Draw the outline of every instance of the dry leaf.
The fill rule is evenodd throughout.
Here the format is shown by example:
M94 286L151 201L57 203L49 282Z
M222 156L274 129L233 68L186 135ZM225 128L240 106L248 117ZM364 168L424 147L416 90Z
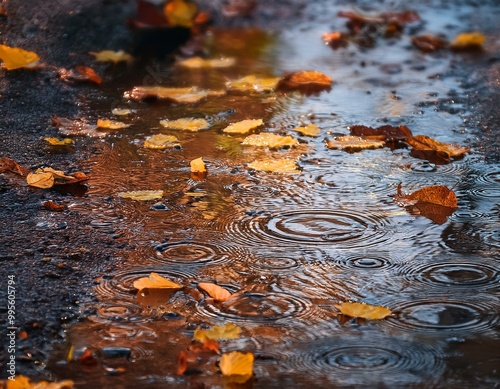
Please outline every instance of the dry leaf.
M251 352L245 353L240 352L236 351L231 352L223 354L220 360L219 366L223 375L226 377L234 378L233 382L237 382L241 383L245 382L252 377L253 373L253 368L254 356Z
M432 35L423 35L421 36L412 36L411 40L414 46L415 46L420 50L424 52L430 52L438 50L443 48L447 46L448 42L444 40L438 38Z
M486 38L482 33L478 32L470 32L468 33L462 33L455 37L455 39L451 42L450 47L455 50L459 50L476 49L481 48L482 44L485 42Z
M134 200L144 201L153 200L159 199L163 197L163 191L161 190L153 191L155 190L146 190L142 191L137 191L121 192L117 195L123 198L128 198Z
M295 159L283 158L277 159L271 159L257 160L253 162L248 164L249 168L261 171L280 173L300 173L297 166L297 162Z
M46 209L52 211L57 211L55 212L61 211L67 208L66 205L62 204L59 204L51 200L49 200L44 202L43 201L42 206Z
M137 280L133 283L134 288L140 291L144 289L170 289L179 290L183 288L183 286L171 281L155 272L151 272L149 277L144 277Z
M60 139L52 137L48 137L50 138L44 138L44 140L53 146L71 146L75 144L74 140L70 138L65 138L60 140Z
M70 380L64 380L59 382L55 382L41 381L34 383L27 377L22 375L16 375L13 380L6 380L6 389L72 389L74 386L74 382Z
M0 58L3 62L6 70L12 70L22 68L34 68L39 62L40 58L36 53L24 50L24 49L14 47L10 47L5 45L0 45Z
M50 172L38 172L34 173L29 173L27 177L27 182L29 186L31 186L44 189L51 188L54 184L55 180L54 176L55 175Z
M298 145L298 141L290 136L281 136L276 134L270 133L261 133L257 134L251 135L245 138L241 144L246 146L267 147L277 149L284 147L290 147Z
M315 93L326 90L330 90L333 82L330 77L320 72L314 71L299 71L284 76L280 81L278 85L278 89L286 91L298 90L306 94Z
M162 150L164 149L177 147L181 145L179 145L177 137L171 135L159 134L154 135L146 138L144 143L144 147L151 149L158 149Z
M31 186L45 189L50 188L54 185L63 185L72 184L83 181L88 180L88 178L85 174L81 172L77 172L70 176L64 174L64 172L55 170L49 167L45 168L39 169L34 173L28 174L27 179L27 183Z
M264 92L270 92L275 90L281 78L275 77L270 77L264 78L258 77L254 75L249 75L242 78L236 80L230 81L226 83L227 88L231 90L245 91L252 91L261 93Z
M113 115L122 116L128 115L132 113L132 110L131 110L127 108L115 108L111 111Z
M366 149L375 149L379 148L384 147L385 143L384 141L366 139L355 136L342 136L332 139L334 140L327 140L326 144L328 148L333 149L340 149L344 150L348 152L355 152L360 151Z
M430 137L423 135L418 135L406 140L407 143L412 146L413 150L423 151L427 151L427 154L423 154L428 159L433 157L433 155L440 160L447 162L449 162L450 158L460 158L464 156L464 154L471 150L470 148L458 146L458 145L440 142ZM411 154L417 157L422 154ZM432 161L433 163L437 162Z
M154 86L149 87L147 86L143 86L139 87L134 87L131 91L127 91L123 94L125 98L140 101L152 98L163 99L178 103L182 103L186 104L195 103L207 97L223 96L226 92L221 90L222 91L205 90L194 87L181 88Z
M6 157L2 157L1 159L0 157L0 173L3 172L8 171L16 174L21 176L25 176L29 173L28 169L18 164L18 163L11 159Z
M163 127L179 130L183 130L190 131L194 132L206 129L210 127L208 121L202 118L182 118L175 120L161 120L160 123Z
M320 133L320 128L315 124L310 124L306 126L297 127L293 130L299 132L301 135L306 136L315 137L319 135Z
M245 134L263 125L263 119L248 119L231 124L224 129L223 130L224 133L237 134Z
M60 69L58 71L61 78L66 81L91 82L92 82L98 85L102 84L102 79L92 68L85 66L76 66L74 70Z
M164 14L167 21L170 26L177 26L190 28L193 26L193 22L198 12L198 8L195 4L188 1L182 0L172 0L165 5L164 10Z
M232 294L227 290L213 283L202 282L198 284L198 287L206 292L211 297L216 301L225 301L229 300L232 296Z
M122 122L109 120L107 119L98 119L97 122L97 127L100 128L108 129L113 130L121 129L130 127L130 124L127 124Z
M93 55L98 62L111 62L115 64L122 62L129 62L133 61L133 57L129 54L121 50L116 52L109 50L104 50L99 52L90 52L89 54Z
M214 326L209 329L204 330L200 329L195 330L193 337L193 341L194 340L202 342L206 339L215 340L220 340L235 339L239 338L241 332L241 328L232 323L228 323L221 326Z
M369 304L363 303L357 303L341 302L343 303L333 305L344 315L355 318L361 318L373 320L379 320L385 318L391 314L391 310L388 308L380 306L374 306Z
M230 67L235 65L237 59L230 57L214 59L206 59L199 57L193 57L188 59L177 62L180 66L192 69L196 69L219 68L225 68Z

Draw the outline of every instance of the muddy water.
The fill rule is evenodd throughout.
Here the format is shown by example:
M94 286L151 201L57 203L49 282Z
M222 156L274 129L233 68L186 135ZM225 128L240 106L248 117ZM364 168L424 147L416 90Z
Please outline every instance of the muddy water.
M462 62L458 53L423 54L412 48L407 33L400 39L379 39L375 48L350 47L334 51L321 42L321 33L343 28L343 20L318 14L317 21L270 34L254 29L218 30L208 36L204 46L212 56L236 56L238 65L227 69L186 70L168 62L150 61L128 70L116 70L115 81L86 104L101 117L111 117L111 107L132 108L133 114L122 119L133 126L95 140L99 153L87 163L92 177L86 197L75 200L71 209L95 215L90 226L114 237L123 247L107 273L95 280L96 314L68 330L68 338L49 366L59 376L73 378L80 387L225 387L214 357L199 358L191 375L176 376L178 354L189 346L194 329L233 322L244 330L241 339L222 342L222 351L242 350L255 353L255 378L246 387L441 387L499 387L500 276L499 271L500 225L498 206L500 195L500 166L483 162L483 156L473 149L464 159L441 166L410 157L408 149L377 149L351 154L326 148L324 139L348 134L348 125L406 125L416 134L430 135L441 141L470 146L475 129L468 127L461 80L450 71L450 66ZM235 92L187 106L161 102L139 103L122 99L122 92L135 85L196 86L215 89L224 87L226 80L250 74L273 76L300 69L314 69L328 74L336 81L331 91L315 95ZM399 182L410 192L435 183L455 188L459 208L444 224L437 224L423 216L411 215L391 199ZM132 283L153 271L194 289L199 281L216 282L241 296L224 304L214 304L187 293L136 295ZM287 133L300 140L300 146L291 150L257 150L240 146L242 137L225 135L221 130L229 123L248 118L263 118L266 132ZM414 31L443 32L450 38L462 31L461 23L475 10L467 7L419 9L425 23ZM343 320L332 304L350 300L388 306L394 315L381 321ZM299 157L300 174L284 175L252 171L245 164L261 156ZM163 129L158 121L186 117L204 117L212 123L211 129L195 133ZM159 133L176 135L183 147L164 151L145 149L144 138ZM166 195L159 201L140 202L119 198L120 191L163 190ZM96 352L97 367L65 361L71 344L76 356L86 348ZM203 182L190 179L188 161L203 156L209 175ZM299 136L292 128L312 123L319 125L322 134L315 138ZM342 8L330 8L330 16Z

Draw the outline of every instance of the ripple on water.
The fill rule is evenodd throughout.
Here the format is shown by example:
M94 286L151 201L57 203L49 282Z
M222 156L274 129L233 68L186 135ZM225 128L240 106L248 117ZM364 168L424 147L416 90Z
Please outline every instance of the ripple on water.
M195 242L178 242L174 243L166 243L160 244L155 247L157 254L156 259L160 262L183 265L200 265L220 263L229 261L231 257L231 253L225 248L207 243Z
M489 200L500 199L500 186L496 186L494 187L476 187L472 188L469 190L469 194L473 197L480 199L487 199Z
M495 184L500 185L500 171L494 171L488 173L479 175L475 181L479 184Z
M285 255L280 253L276 255L263 255L253 256L248 263L250 267L258 271L263 272L278 274L285 272L290 272L295 270L300 267L300 263L298 259L294 258L290 255Z

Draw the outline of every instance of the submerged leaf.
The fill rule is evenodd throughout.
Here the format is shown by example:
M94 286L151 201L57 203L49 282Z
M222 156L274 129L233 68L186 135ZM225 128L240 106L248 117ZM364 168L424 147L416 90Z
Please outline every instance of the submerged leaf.
M180 66L192 69L200 69L221 68L225 68L230 67L235 65L237 59L230 57L214 59L206 59L199 57L193 57L180 61L179 64Z
M134 58L129 54L121 50L116 52L109 50L104 50L99 52L90 52L89 54L93 55L98 62L111 62L115 64L122 62L131 62Z
M289 147L298 145L298 141L290 136L283 136L271 133L261 133L259 134L251 135L245 138L241 144L246 146L267 147L277 149L284 147Z
M175 120L161 120L160 123L163 127L179 130L183 130L190 131L194 132L206 129L210 127L208 121L202 118L182 118Z
M52 137L48 137L50 138L44 138L44 140L48 143L53 146L70 146L75 144L74 140L70 138L65 138L60 140L60 139Z
M170 289L179 290L183 288L183 286L171 281L155 272L152 272L148 277L144 277L137 280L133 283L134 288L140 291L144 289Z
M245 353L240 352L236 351L231 352L223 354L220 360L219 366L223 375L227 377L233 377L237 380L232 382L237 382L241 383L245 382L252 377L253 373L253 368L254 356L251 352Z
M130 198L128 199L143 201L159 199L163 197L163 191L161 190L153 191L155 190L143 190L145 191L140 191L120 192L118 195L123 198Z
M177 137L170 135L160 134L156 134L146 138L144 145L146 148L164 150L162 149L172 148L180 146Z
M450 158L460 158L464 156L464 154L471 150L470 148L458 146L458 145L440 142L430 137L423 135L418 135L413 137L406 140L407 143L412 146L413 150L429 151L426 156L432 156L432 151L439 154L443 153L445 154L440 158L446 160L449 162ZM418 157L418 154L413 155Z
M60 133L67 135L78 135L99 136L103 136L103 134L97 131L97 126L87 123L83 120L78 119L72 120L65 118L54 116L52 119L52 126L57 127Z
M216 301L224 301L228 300L232 298L232 294L227 290L215 284L206 282L199 282L198 287L206 292L211 297Z
M263 120L261 119L249 119L234 123L233 123L226 127L223 131L224 133L237 134L245 134L263 125Z
M31 52L20 48L6 46L0 44L0 58L3 62L6 70L12 70L22 68L32 68L38 65L40 58L35 52Z
M440 39L432 35L423 35L419 36L415 36L411 38L412 44L419 49L424 52L430 52L438 50L443 48L447 46L448 42L442 39Z
M391 310L388 308L380 306L376 306L364 303L359 303L341 302L343 303L333 305L344 315L355 318L361 318L373 320L379 320L385 318L391 314Z
M227 88L231 90L244 91L252 91L261 93L264 92L270 92L275 90L280 80L280 77L266 77L262 78L254 75L249 75L242 78L236 80L230 81L226 83Z
M295 159L283 158L273 159L257 160L253 162L248 164L249 168L261 171L280 173L298 173L300 172L297 167L297 162Z
M340 149L344 150L348 152L355 152L360 151L366 149L375 149L383 147L386 143L384 141L367 139L364 139L357 136L342 136L332 139L334 140L327 140L326 144L328 148L333 149Z
M124 97L128 99L137 100L141 101L147 99L153 98L169 100L178 103L182 103L186 104L195 103L209 96L222 96L227 92L220 90L221 91L205 90L194 87L188 87L182 88L154 86L138 86L140 87L135 87L131 90L124 93Z
M97 126L100 128L110 129L113 130L126 128L130 127L130 124L127 124L122 122L109 120L107 119L98 119L97 122Z
M315 124L308 124L310 125L299 127L297 127L293 130L299 132L301 135L306 136L315 137L319 135L320 133L320 128Z
M204 341L205 339L218 340L236 339L239 338L241 332L241 328L232 323L228 323L221 326L214 326L209 329L198 329L194 331L193 339L199 341Z
M373 128L368 126L360 125L354 125L349 127L351 135L376 140L390 141L399 140L405 140L412 137L412 133L410 129L406 126L398 126L384 125L377 128Z

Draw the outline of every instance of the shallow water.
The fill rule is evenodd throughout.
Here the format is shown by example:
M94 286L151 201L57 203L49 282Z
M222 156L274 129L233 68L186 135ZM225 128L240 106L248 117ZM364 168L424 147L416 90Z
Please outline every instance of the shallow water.
M255 353L255 377L246 387L469 387L500 387L499 357L500 301L500 222L499 217L500 165L486 164L474 148L464 159L443 166L410 157L408 149L377 149L355 153L326 149L324 138L349 134L348 125L408 125L414 134L430 135L444 142L471 145L474 133L464 120L469 112L452 97L466 95L459 78L449 71L452 63L460 63L459 53L423 54L412 48L407 33L400 39L379 39L375 48L363 49L353 45L336 51L322 44L321 33L342 29L345 20L333 17L341 7L332 6L313 23L298 23L295 27L272 34L253 29L214 31L205 44L212 55L237 56L237 66L228 69L187 70L166 62L152 61L128 70L118 70L113 82L86 104L101 117L111 117L111 107L130 107L135 112L122 120L133 125L95 140L99 151L87 164L91 177L87 194L70 205L73 210L96 215L88 228L103 230L124 245L108 272L95 281L96 313L68 330L68 343L61 346L48 367L59 376L73 378L79 387L225 387L213 357L198 362L199 374L176 376L177 355L188 347L195 328L232 322L244 329L241 339L222 342L222 351L243 350ZM332 90L318 95L233 93L191 105L128 102L120 96L134 85L196 86L218 89L228 80L250 74L273 76L302 68L322 71L336 80ZM458 208L443 225L407 212L392 200L399 182L408 193L433 184L452 186L458 198ZM216 282L241 296L226 303L214 304L185 293L134 295L133 281L154 271L194 290L199 281ZM292 134L302 142L295 150L258 151L240 146L241 137L225 135L221 131L228 123L248 118L263 118L266 131ZM424 5L418 11L425 22L420 31L443 32L450 38L462 31L463 18L475 9L445 5L433 9ZM394 315L381 321L344 320L332 304L352 300L390 307ZM299 157L300 174L284 175L251 171L245 165L259 155ZM194 133L163 129L158 121L188 116L205 117L213 124L210 130ZM143 148L144 138L155 133L176 134L183 148L160 151ZM166 195L159 201L137 202L117 196L122 191L162 189ZM97 352L99 364L90 368L65 359L71 344L76 354L85 348ZM209 174L203 182L190 179L188 162L203 155ZM299 136L292 128L312 123L322 128L318 138Z

